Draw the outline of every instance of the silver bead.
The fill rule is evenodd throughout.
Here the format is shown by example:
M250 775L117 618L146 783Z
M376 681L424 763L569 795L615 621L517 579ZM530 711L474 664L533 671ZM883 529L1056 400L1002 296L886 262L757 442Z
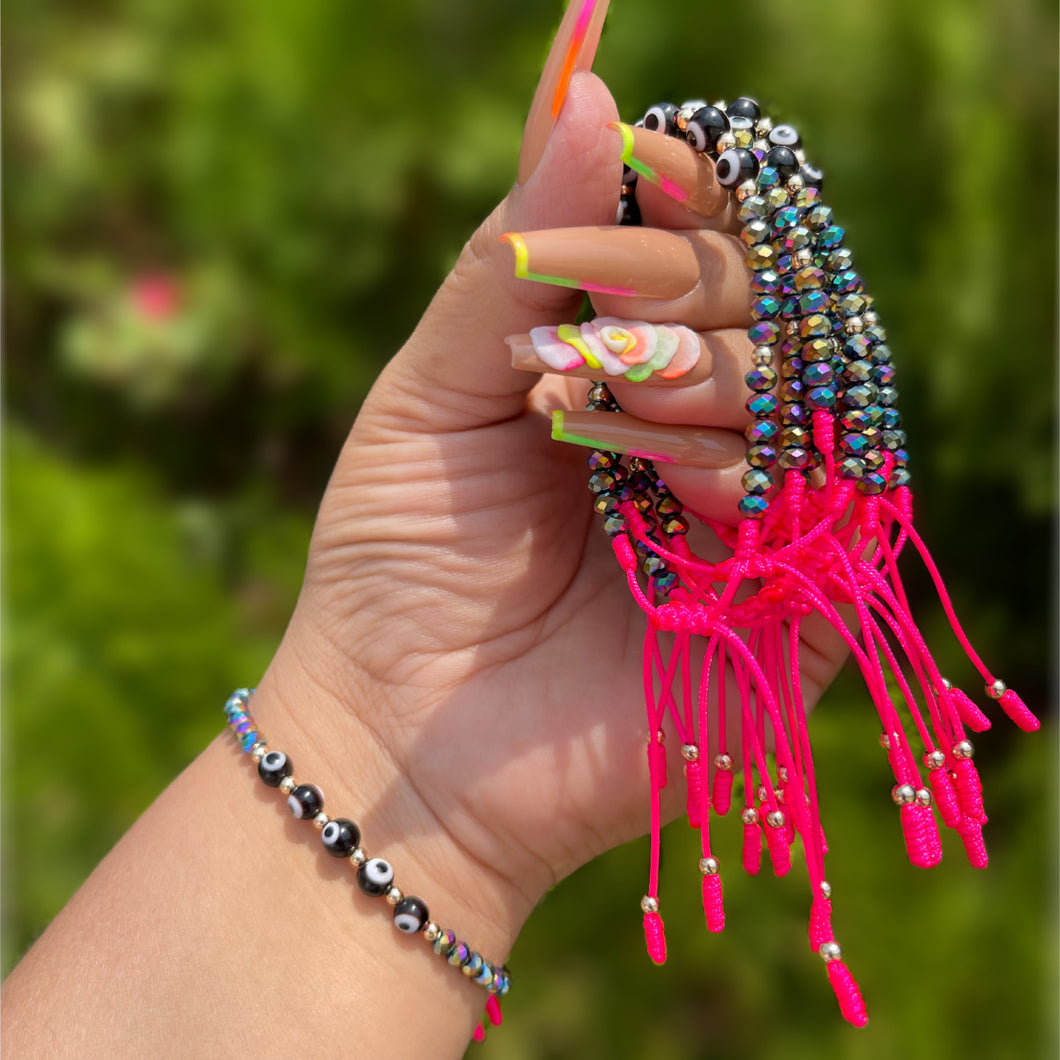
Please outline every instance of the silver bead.
M931 791L927 788L917 788L915 794L915 799L917 804L922 807L931 807L933 799Z
M912 804L916 798L916 791L911 784L896 785L892 790L891 795L896 805L900 806Z
M325 813L320 812L313 818L313 823L317 830L321 830L330 822L328 817Z
M800 248L794 252L792 256L794 265L801 267L810 267L813 263L813 252L808 248Z
M778 766L777 773L779 780L786 785L788 782L788 772L786 767L782 766Z
M761 117L755 125L756 134L763 139L768 139L768 135L772 130L774 126L772 120L767 117Z
M784 827L786 820L784 813L780 811L769 812L767 816L767 822L771 828L779 828Z
M797 195L805 186L804 178L797 173L790 176L785 185L789 193L793 196Z
M267 743L259 742L253 746L251 753L252 761L259 762L268 751Z
M285 794L290 794L297 785L297 782L293 776L286 776L281 782L279 786L280 791Z
M767 800L768 793L765 785L760 785L756 791L756 798L759 803L766 802Z
M718 874L719 866L717 859L711 856L700 859L699 864L699 871L705 876Z
M890 739L888 733L882 732L879 738L879 743L882 748L889 751L891 747Z
M774 349L770 346L757 346L753 352L753 361L756 366L771 366L774 358Z
M948 691L952 690L953 685L949 680L941 676L939 683L942 690Z
M400 889L395 886L391 886L386 893L386 901L392 905L396 905L402 900L404 896Z
M749 180L740 184L735 191L735 195L738 202L742 202L751 197L757 194L757 186L754 181Z
M658 913L659 907L659 903L657 899L649 895L645 895L642 899L640 903L641 908L644 913L649 914Z
M700 99L685 100L680 106L680 111L687 111L690 116L700 109L704 108L708 105L706 100Z
M767 154L770 149L770 145L763 139L757 138L752 142L751 150L755 152L760 152L763 156Z
M365 863L368 860L366 852L361 848L357 847L348 856L350 861L355 865L359 867Z
M819 885L819 889L822 895L826 899L830 899L832 894L832 889L830 884L826 881L822 880Z
M849 335L860 334L864 329L864 322L862 317L854 315L845 319L843 325L845 333Z
M423 930L424 936L427 942L432 942L436 940L442 932L438 924L432 921L428 921Z
M999 679L985 686L985 692L991 698L998 700L1006 693L1007 687L1004 682Z
M731 771L733 767L733 759L728 753L720 753L714 757L714 764L717 769L724 771Z
M681 747L681 756L688 762L693 762L698 760L699 756L699 752L698 747L694 744L683 744Z
M731 131L727 130L719 135L716 144L717 153L720 155L726 150L736 147L736 138Z
M952 751L953 756L958 759L971 759L974 755L974 748L970 740L963 740L954 744Z
M800 147L794 148L794 153L799 164L802 165L806 163L806 157L804 148Z
M937 749L925 754L923 759L925 766L930 770L940 769L945 763L945 754L940 750Z
M818 951L823 960L827 963L841 959L842 955L841 947L834 942L827 942L822 944Z
M718 100L710 105L716 108L723 111L727 111L727 101L723 100Z
M866 326L872 326L878 324L879 320L878 313L874 310L868 310L862 313Z
M759 818L758 811L752 807L747 807L742 811L741 816L742 819L745 824L754 824L758 822Z

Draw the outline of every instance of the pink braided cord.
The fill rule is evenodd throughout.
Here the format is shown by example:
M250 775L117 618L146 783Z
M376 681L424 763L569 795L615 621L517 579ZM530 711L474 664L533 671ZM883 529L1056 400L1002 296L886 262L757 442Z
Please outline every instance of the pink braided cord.
M699 760L694 760L685 763L685 771L687 792L686 797L686 814L691 827L698 829L702 823L701 806L703 797L702 770Z
M1000 698L999 704L1010 719L1016 723L1019 728L1026 732L1037 731L1040 727L1040 721L1026 706L1020 697L1011 689L1007 689Z
M658 965L665 963L666 959L666 945L664 924L658 912L644 913L643 921L647 950L653 962Z
M826 966L829 979L838 1001L842 1017L855 1026L865 1026L868 1022L868 1015L857 984L852 975L841 960L832 960Z
M722 816L728 814L731 804L731 796L734 778L732 770L724 770L716 768L714 775L712 789L712 799L715 813Z
M943 767L929 771L928 783L933 795L934 802L938 807L944 824L951 829L957 829L963 820L963 816L950 772Z
M909 860L916 868L932 868L941 861L942 855L941 843L934 817L930 808L913 804L900 806L901 823Z
M721 880L718 873L703 876L702 889L703 907L707 925L709 930L714 933L719 933L724 929L725 923Z
M745 872L751 875L757 875L760 870L761 856L761 838L760 827L757 822L751 823L744 822L744 836L742 852L742 864Z
M952 768L959 804L964 815L982 825L987 821L983 803L981 782L976 767L970 759L962 758L953 760Z

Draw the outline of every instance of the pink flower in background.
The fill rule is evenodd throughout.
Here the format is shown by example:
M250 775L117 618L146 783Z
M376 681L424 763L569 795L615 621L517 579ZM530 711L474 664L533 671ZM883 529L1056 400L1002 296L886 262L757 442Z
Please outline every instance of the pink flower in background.
M180 295L179 287L175 279L167 274L158 273L142 275L133 281L130 290L130 295L134 307L144 318L160 322L168 319L176 313L179 307Z

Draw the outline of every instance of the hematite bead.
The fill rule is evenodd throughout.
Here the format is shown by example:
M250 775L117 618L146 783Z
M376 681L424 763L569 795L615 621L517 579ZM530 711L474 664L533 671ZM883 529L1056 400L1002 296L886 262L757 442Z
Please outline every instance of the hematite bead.
M795 402L782 405L780 416L781 422L786 426L796 426L806 424L810 422L810 414L806 406L800 403Z
M365 894L373 897L385 894L390 888L394 879L394 871L390 863L381 858L371 858L358 868L357 875L357 881L360 888Z
M293 765L286 754L278 750L268 752L258 763L259 776L266 785L272 787L278 787L284 778L291 775L293 771Z
M767 165L777 170L785 181L793 175L798 172L800 165L794 151L789 146L778 145L771 148L765 158Z
M825 362L817 362L806 367L803 376L803 381L806 386L811 387L831 384L834 380L834 373L831 365Z
M413 896L405 896L394 906L393 917L395 926L405 934L415 934L423 930L429 919L429 912L426 903L420 898Z
M333 818L324 827L321 832L321 840L328 853L336 857L346 857L360 844L361 836L360 830L357 824L347 818Z
M744 474L741 481L744 489L750 494L763 494L773 487L774 483L773 476L769 472L755 467Z
M654 105L646 112L642 121L643 127L650 131L672 135L677 133L676 116L679 108L672 103L668 102Z
M729 119L725 112L713 106L699 108L688 120L685 131L687 141L698 151L713 151L716 147L718 137L730 128Z
M300 784L291 791L288 797L288 807L295 818L312 820L323 809L324 799L322 792L313 784Z
M762 417L772 415L776 410L778 403L776 396L766 393L752 395L745 404L748 411L753 415L757 417Z
M738 508L742 514L748 517L755 518L759 517L767 511L769 506L767 501L763 496L750 494L744 496L738 503Z
M734 117L740 117L748 119L753 122L757 122L761 116L761 111L758 103L750 97L739 97L728 105L725 109L730 119Z
M768 468L776 462L778 453L775 446L767 444L749 446L746 455L746 460L749 465L758 468Z
M777 381L777 374L771 367L763 366L755 368L745 375L745 381L749 389L758 392L771 390Z
M771 420L759 420L749 425L745 430L745 437L751 446L772 441L777 435L779 430L778 425Z
M717 161L715 172L718 183L727 188L733 188L749 179L754 179L759 170L759 164L757 158L749 151L743 148L731 148L720 155Z
M815 409L826 409L834 407L837 397L837 389L833 386L822 386L813 388L808 390L805 400L807 405Z

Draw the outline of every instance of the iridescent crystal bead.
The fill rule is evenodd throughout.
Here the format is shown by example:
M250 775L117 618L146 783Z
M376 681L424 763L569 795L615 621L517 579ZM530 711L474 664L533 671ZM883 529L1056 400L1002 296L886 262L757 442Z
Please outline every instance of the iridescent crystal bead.
M771 319L779 314L781 306L780 300L774 295L770 294L756 299L752 305L752 312L756 318L766 320Z
M799 222L801 215L801 210L795 206L787 205L776 211L772 218L772 228L775 233L794 228Z
M656 504L656 510L660 515L679 514L683 511L683 504L672 496L668 496L659 500Z
M594 509L598 514L605 515L611 515L617 511L620 503L619 497L612 493L603 492L599 494L595 497L593 505Z
M782 300L780 313L781 317L786 320L793 320L801 316L801 310L799 306L797 295L792 295Z
M816 289L822 287L825 281L825 273L820 269L812 266L798 270L794 278L795 286L798 291L810 289Z
M750 424L745 430L745 437L750 445L757 445L773 441L779 433L779 427L774 421L762 419Z
M872 425L872 420L867 410L863 409L849 409L844 412L839 424L847 431L860 432L865 428Z
M883 406L891 406L895 404L898 398L898 393L897 389L891 386L879 387L878 392L877 403Z
M811 245L812 235L809 229L805 226L800 224L787 231L780 240L782 247L789 252L794 252ZM783 209L798 209L794 207L786 207Z
M688 532L689 526L687 519L680 515L672 515L663 521L661 525L664 532L669 536L684 534Z
M626 524L625 517L616 512L606 517L603 522L603 528L608 535L613 537L625 530Z
M848 406L857 407L865 407L875 402L878 394L878 388L870 383L853 385L845 391L845 401Z
M837 389L833 386L823 386L810 389L806 392L805 402L810 408L817 409L829 409L834 407L837 397Z
M848 456L841 460L837 466L837 472L840 476L845 478L860 479L866 471L862 460L854 456Z
M884 429L881 433L881 442L884 447L891 451L903 448L906 442L906 432L899 430Z
M882 444L882 432L876 426L870 426L861 431L871 448L879 448Z
M780 327L775 321L763 320L754 324L748 331L748 337L753 345L771 345L776 343L780 337Z
M764 190L778 188L782 183L780 175L774 167L764 166L760 170L757 176L757 184L759 188Z
M853 360L846 364L843 371L844 379L850 384L863 383L869 381L872 377L872 366L869 361L861 360Z
M857 360L864 359L869 356L869 352L872 346L870 339L863 333L849 336L843 343L842 348L844 356L851 360Z
M886 459L883 453L879 450L875 449L871 449L864 454L863 458L865 470L868 472L880 471L885 465Z
M826 337L832 333L832 322L825 314L815 313L801 319L799 323L799 336L805 340L816 337Z
M869 441L864 432L849 432L841 435L839 439L839 448L845 454L852 456L861 456L871 448Z
M771 268L777 262L777 254L774 248L769 244L760 244L749 249L745 257L745 261L748 267L755 271Z
M794 260L791 254L785 253L780 253L776 262L776 268L782 275L793 272L794 266Z
M844 237L845 233L842 227L835 225L830 225L820 231L817 237L817 246L828 250L832 250L840 245Z
M875 344L886 342L886 333L884 329L876 323L867 326L865 333L870 340ZM868 324L869 313L863 314Z
M615 463L617 458L615 454L607 452L595 451L587 459L587 463L590 469L594 470L609 469Z
M758 468L753 468L744 474L741 481L744 489L750 494L763 494L769 491L774 485L773 477L768 471Z
M786 427L780 432L779 444L784 448L795 447L804 448L810 443L810 434L803 426Z
M747 222L740 233L741 240L749 247L772 240L772 232L770 224L760 218Z
M806 212L805 219L805 223L812 229L820 231L827 228L832 224L833 214L831 208L825 205L815 205Z
M617 479L611 470L601 470L590 477L588 481L588 488L595 493L600 493L613 490L617 483Z
M866 472L858 482L858 490L862 493L870 495L875 495L881 493L886 489L887 483L886 479L880 474L876 472Z
M811 208L818 205L821 201L821 194L819 187L811 185L807 182L807 186L800 190L795 197L795 204L804 208ZM804 180L807 180L806 171L808 167L804 164L800 172Z
M865 412L868 418L870 426L878 425L882 422L884 410L883 407L877 404L872 404L865 407Z
M780 467L786 470L803 470L809 467L811 463L811 455L806 449L797 447L785 449L780 454L778 462Z
M907 486L911 480L911 475L907 468L902 467L893 469L890 477L889 484L892 489Z
M750 284L751 290L756 294L774 294L780 289L780 276L774 269L764 269L753 273Z
M669 570L653 578L652 583L657 592L663 595L668 595L676 586L678 582L678 575L674 572Z
M851 293L842 296L836 303L836 312L843 318L857 316L865 309L866 301L862 295L857 293ZM848 270L834 270L837 271L850 271Z
M892 429L900 427L902 422L900 412L896 409L892 407L888 407L883 410L883 414L880 423L881 427L885 429Z
M752 518L757 518L763 515L769 508L768 502L763 496L750 494L745 496L738 502L738 507L740 511L744 516Z
M789 193L782 187L776 186L764 191L764 197L770 210L774 211L782 208L789 203L790 199Z
M832 250L828 255L827 260L827 266L829 271L836 272L843 271L852 267L853 261L853 257L851 251L847 248L840 247Z
M795 426L804 425L810 422L810 412L804 404L798 403L787 403L782 406L780 416L781 423L787 426Z
M780 368L780 374L784 378L800 377L805 367L805 363L801 357L796 356L783 359Z
M804 361L809 362L831 360L833 346L827 338L816 338L803 344L801 348L800 353Z
M820 313L827 313L829 306L829 297L824 291L814 289L802 292L798 297L798 302L801 313L807 316Z
M778 454L777 448L769 443L750 446L746 453L746 461L750 466L758 468L768 468L776 462Z
M868 355L869 359L876 363L890 363L892 354L890 348L884 343L878 343L870 346Z
M763 393L753 395L746 401L746 408L753 415L757 417L762 417L772 415L776 410L778 403L778 399L773 394Z
M772 389L777 381L777 373L770 367L761 366L753 369L745 375L745 381L750 390L762 392Z
M893 380L895 376L895 370L892 364L888 363L882 363L875 366L872 371L872 381L879 387L884 387L889 385Z
M824 362L817 362L807 366L802 376L804 385L809 387L827 385L834 382L834 374L831 364Z
M668 569L664 560L658 556L653 554L646 557L643 561L641 565L643 572L649 576L653 576L664 573Z
M765 199L758 194L744 199L739 205L737 212L738 219L745 224L751 221L764 219L768 215L769 209Z
M834 292L853 292L861 290L863 283L858 273L851 269L840 272L832 275L830 285Z

